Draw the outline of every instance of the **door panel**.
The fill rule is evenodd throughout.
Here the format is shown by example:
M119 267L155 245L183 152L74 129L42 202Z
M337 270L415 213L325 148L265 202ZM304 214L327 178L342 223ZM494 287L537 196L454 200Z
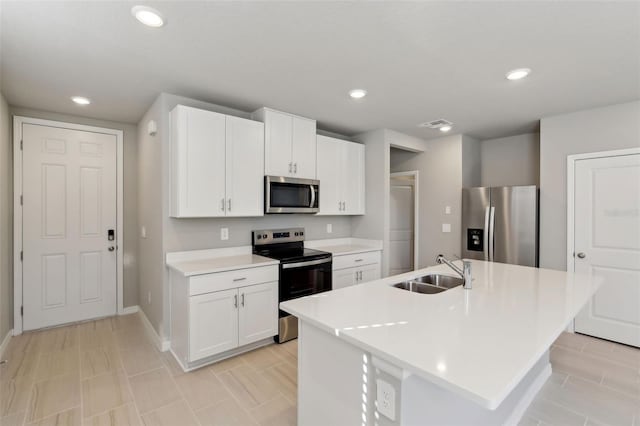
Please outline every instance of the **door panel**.
M640 347L640 154L580 160L575 162L574 251L582 255L575 257L575 271L597 275L603 278L603 284L589 304L575 319L575 331L582 333Z
M491 204L495 209L494 232L494 246L493 261L526 266L537 266L537 186L516 186L510 187L491 188Z
M390 275L395 275L410 271L414 269L414 188L411 181L405 179L391 178L390 205L390 244L389 267Z
M343 142L344 150L345 154L344 175L342 182L345 187L345 193L344 197L345 207L345 213L350 215L365 214L365 194L364 145L355 143Z
M116 314L117 274L116 251L107 251L110 246L117 247L117 241L107 241L107 230L117 228L116 161L117 145L116 136L39 125L23 124L23 281L24 331L109 315Z
M476 188L463 188L462 193L462 257L468 259L489 260L485 255L485 250L488 246L488 241L485 237L485 216L490 205L491 201L491 192L490 188L484 187ZM479 250L472 250L475 246L469 243L474 237L480 239L480 245L476 248Z
M347 269L333 271L332 276L332 289L336 290L342 288L354 285L356 280L356 268L349 268Z
M226 178L227 216L262 216L264 211L264 124L259 122L244 119L236 117L226 116Z
M238 346L238 289L222 291L189 297L189 362L190 362L232 349Z
M338 215L342 214L341 207L343 188L341 184L341 170L343 167L343 159L340 148L340 142L333 138L317 135L317 176L320 181L320 208L319 215Z
M272 282L270 283L262 284L244 287L238 289L240 296L239 327L239 344L240 346L255 342L278 334L278 282Z
M380 264L373 264L371 265L367 265L360 268L361 276L360 283L363 283L380 279Z
M293 116L292 119L292 159L295 165L294 170L294 176L300 178L316 179L316 121Z
M265 174L275 176L294 176L289 168L292 161L292 116L288 114L267 110L265 113Z

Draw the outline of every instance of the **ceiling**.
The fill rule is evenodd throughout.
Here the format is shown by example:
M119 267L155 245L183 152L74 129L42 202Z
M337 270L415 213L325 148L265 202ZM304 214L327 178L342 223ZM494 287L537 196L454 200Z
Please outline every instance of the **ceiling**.
M135 124L160 92L174 93L248 111L264 105L317 119L320 128L348 135L377 128L389 128L427 139L440 136L438 131L416 127L419 123L444 118L455 123L452 133L465 133L482 140L535 130L541 117L640 99L640 2L227 2L182 1L140 2L117 1L4 2L0 3L0 86L8 104ZM145 4L161 10L168 24L159 30L142 26L133 18L129 9L135 4ZM505 72L519 67L533 68L532 75L521 81L506 81ZM360 101L351 100L346 93L353 88L365 88L370 94ZM93 102L89 107L78 107L68 99L74 95L88 96Z

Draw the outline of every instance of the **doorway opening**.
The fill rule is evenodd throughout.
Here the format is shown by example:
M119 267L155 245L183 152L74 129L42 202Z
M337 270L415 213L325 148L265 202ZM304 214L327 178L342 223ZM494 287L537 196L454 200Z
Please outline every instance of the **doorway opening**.
M418 266L418 211L419 207L418 196L418 171L390 173L389 252L389 275L395 275L415 270Z

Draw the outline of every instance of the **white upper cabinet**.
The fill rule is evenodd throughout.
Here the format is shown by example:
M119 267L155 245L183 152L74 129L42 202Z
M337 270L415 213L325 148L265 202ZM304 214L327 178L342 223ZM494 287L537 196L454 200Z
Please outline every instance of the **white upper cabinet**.
M263 216L264 137L264 125L258 122L190 107L178 105L171 112L171 217L180 217Z
M226 195L227 199L226 210L226 216L262 216L264 209L264 127L263 123L230 116L226 116Z
M365 213L365 182L364 145L325 136L317 135L317 175L320 182L320 215L360 215Z
M267 108L261 108L253 113L253 118L262 121L265 127L265 144L264 169L266 175L316 179L316 121Z

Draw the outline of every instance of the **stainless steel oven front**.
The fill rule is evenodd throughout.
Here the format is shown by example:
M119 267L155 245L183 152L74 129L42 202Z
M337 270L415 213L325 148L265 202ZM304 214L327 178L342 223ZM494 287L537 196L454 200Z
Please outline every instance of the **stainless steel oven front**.
M319 210L320 197L318 180L283 177L269 176L265 176L265 213L269 214L290 213L317 213Z

